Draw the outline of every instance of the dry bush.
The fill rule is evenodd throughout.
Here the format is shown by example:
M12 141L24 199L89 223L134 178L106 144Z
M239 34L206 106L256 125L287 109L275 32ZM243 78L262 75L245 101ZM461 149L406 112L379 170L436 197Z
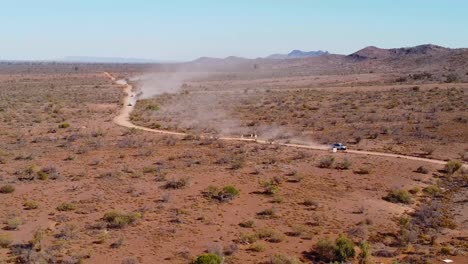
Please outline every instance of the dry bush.
M166 183L163 187L166 189L181 189L187 187L190 183L190 178L188 177L182 177L177 179L175 178L174 178L166 182Z

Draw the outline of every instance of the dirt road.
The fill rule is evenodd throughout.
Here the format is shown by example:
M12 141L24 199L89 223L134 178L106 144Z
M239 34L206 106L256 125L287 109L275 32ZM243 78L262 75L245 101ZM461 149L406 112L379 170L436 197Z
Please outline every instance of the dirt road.
M132 91L133 87L124 80L115 80L117 79L106 71L104 74L114 82L121 85L125 85L124 90L126 94L124 98L123 105L118 116L113 119L114 123L121 126L129 128L133 128L145 131L162 134L178 136L187 136L187 133L176 132L149 128L135 125L130 120L130 114L133 110L137 101L136 96ZM424 162L441 165L445 165L446 161L418 157L403 155L387 153L367 151L351 150L347 150L347 153L360 155L379 156L384 157L399 158ZM309 145L286 143L275 143L265 140L253 138L231 137L220 137L219 140L255 142L261 144L273 144L283 146L305 149L311 149L316 150L329 151L328 147L313 145ZM463 166L468 167L465 163Z

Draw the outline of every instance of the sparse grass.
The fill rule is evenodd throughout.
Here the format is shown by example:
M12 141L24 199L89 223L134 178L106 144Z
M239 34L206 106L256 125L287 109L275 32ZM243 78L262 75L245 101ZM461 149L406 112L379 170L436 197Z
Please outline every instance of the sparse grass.
M408 191L401 189L393 189L388 192L388 193L384 198L384 200L394 203L399 203L408 204L412 203L412 199L410 194Z
M6 194L11 193L13 193L15 191L15 187L12 185L4 185L0 187L0 193Z
M59 211L72 211L76 209L76 205L72 203L65 202L63 203L62 203L55 208Z

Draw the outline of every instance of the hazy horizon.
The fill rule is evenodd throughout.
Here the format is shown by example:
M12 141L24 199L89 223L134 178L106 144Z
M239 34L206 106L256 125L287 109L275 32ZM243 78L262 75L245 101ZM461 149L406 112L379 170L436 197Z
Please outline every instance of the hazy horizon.
M3 3L0 12L0 27L2 34L0 60L55 60L67 57L132 58L154 61L189 61L203 56L214 57L236 56L250 58L264 57L276 53L287 53L295 49L307 51L316 50L325 50L335 54L349 54L370 45L386 48L409 47L428 43L453 48L468 47L467 19L463 11L468 9L468 2L458 0L441 2L415 1L373 1L367 0L351 1L307 1L299 0L292 3L284 1L250 1L222 2L210 0L194 1L123 1L95 1L87 0L72 3L55 0L10 2Z

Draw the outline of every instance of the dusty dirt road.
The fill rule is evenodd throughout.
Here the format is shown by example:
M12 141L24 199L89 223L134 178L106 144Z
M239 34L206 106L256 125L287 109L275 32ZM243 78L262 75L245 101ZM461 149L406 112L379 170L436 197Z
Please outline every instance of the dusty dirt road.
M135 125L130 120L130 114L133 110L137 101L136 95L132 93L133 87L124 80L118 80L108 72L103 73L114 82L117 84L124 86L124 91L126 95L123 101L123 106L120 111L119 115L112 120L118 125L129 128L133 128L149 132L178 136L187 136L187 133L176 132L164 130L152 129L145 127ZM447 161L410 156L397 154L377 152L353 150L347 150L346 153L361 155L379 156L383 157L398 158L413 160L435 164L441 165L445 165ZM330 151L328 147L313 145L309 145L286 143L275 143L265 140L252 138L232 137L219 137L220 140L234 141L255 142L261 144L273 144L283 146L305 149L309 149L326 151ZM463 166L468 167L465 163Z

